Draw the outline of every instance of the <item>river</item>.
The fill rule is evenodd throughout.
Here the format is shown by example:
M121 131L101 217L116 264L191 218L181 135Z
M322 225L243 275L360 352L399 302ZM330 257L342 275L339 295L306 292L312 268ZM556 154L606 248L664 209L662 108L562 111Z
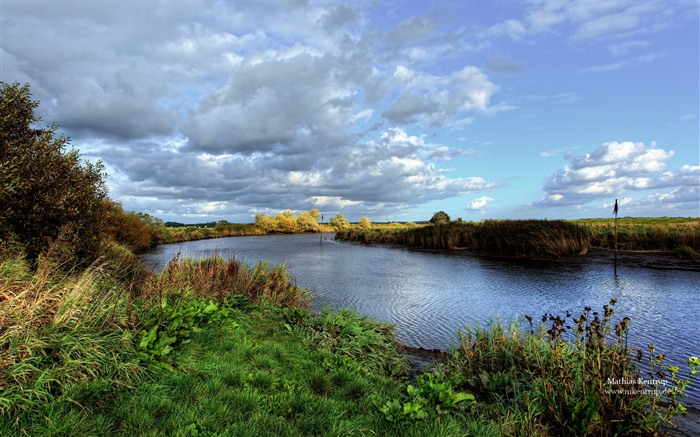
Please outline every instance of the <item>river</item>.
M653 343L658 351L666 355L668 364L679 365L685 374L687 357L700 355L697 318L700 312L700 272L652 269L619 265L615 275L612 265L590 262L583 258L565 262L540 262L482 258L469 255L421 252L385 246L369 246L332 240L333 234L297 234L222 238L159 246L141 257L150 268L160 271L176 253L194 258L209 257L212 253L250 263L268 260L272 265L284 263L290 275L299 286L308 288L315 297L313 307L353 307L360 313L394 325L397 340L408 346L443 350L456 344L456 332L465 326L483 325L497 317L506 322L527 314L538 320L546 311L562 315L568 310L576 317L586 305L602 313L602 306L617 298L616 315L631 317L629 342L647 352L646 344ZM696 378L684 403L700 408L700 378Z

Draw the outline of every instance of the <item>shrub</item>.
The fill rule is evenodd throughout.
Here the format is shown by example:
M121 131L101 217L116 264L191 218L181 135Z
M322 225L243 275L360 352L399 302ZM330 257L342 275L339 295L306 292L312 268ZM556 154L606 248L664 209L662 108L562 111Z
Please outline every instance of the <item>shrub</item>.
M127 248L136 253L145 251L156 246L159 239L162 227L162 221L144 213L126 212L119 203L109 200L105 200L105 207L106 210L105 225L106 234L116 242L127 247Z
M47 249L51 241L57 238L62 228L69 227L75 236L71 249L80 263L88 263L96 257L101 237L104 214L104 202L107 192L104 182L105 174L101 163L82 162L77 150L65 151L69 143L68 138L57 134L57 125L41 128L34 128L41 119L33 114L39 103L31 100L30 89L25 85L0 83L0 206L0 240L14 240L24 245L29 259L34 260Z
M347 228L350 225L348 221L343 215L339 214L335 215L337 216L331 218L329 222L332 227L337 231Z
M450 218L448 214L443 211L441 211L434 213L434 214L430 220L430 223L435 224L445 224L450 222Z
M361 228L370 228L372 224L372 222L368 218L363 216L359 221L359 223L358 223Z

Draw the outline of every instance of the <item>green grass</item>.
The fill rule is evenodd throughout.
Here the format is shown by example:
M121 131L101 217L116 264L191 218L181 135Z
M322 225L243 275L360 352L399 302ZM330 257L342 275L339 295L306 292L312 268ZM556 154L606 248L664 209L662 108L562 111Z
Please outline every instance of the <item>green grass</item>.
M390 435L462 435L469 430L481 429L480 420L462 415L435 416L433 421L403 421L398 423L388 422L377 406L405 396L406 384L400 376L406 373L406 362L391 338L384 335L386 327L348 311L340 313L327 312L321 317L300 317L298 312L269 305L247 305L240 309L234 309L227 320L207 327L193 335L190 342L180 347L174 357L175 371L155 371L151 377L131 389L119 390L109 385L96 382L74 385L60 397L50 400L34 413L16 416L14 424L6 419L0 426L1 435L89 435L99 430L100 435L271 435L363 435L379 433Z

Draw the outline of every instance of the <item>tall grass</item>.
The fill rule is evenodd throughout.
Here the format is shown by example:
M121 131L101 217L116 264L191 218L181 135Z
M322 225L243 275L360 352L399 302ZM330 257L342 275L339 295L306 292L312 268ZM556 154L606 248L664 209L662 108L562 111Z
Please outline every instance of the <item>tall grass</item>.
M553 256L584 253L589 249L589 240L587 231L577 225L562 221L512 220L491 220L480 223L461 222L404 229L372 229L364 231L360 229L349 229L336 233L336 238L344 240L359 241L369 244L374 243L396 244L425 249L461 249L502 254L513 256Z
M653 251L675 251L684 246L695 251L700 251L700 219L671 219L667 218L651 219L636 219L624 218L618 220L618 247L622 250ZM587 220L578 220L574 222L587 229L590 234L591 247L608 249L613 247L614 235L614 226L610 220L591 219Z
M71 260L62 256L70 253L60 247L65 241L59 240L32 266L19 251L0 249L0 416L12 417L23 412L29 414L54 398L70 396L76 386L97 382L118 388L132 385L145 375L146 367L141 365L136 343L141 339L138 335L154 308L163 308L164 303L173 297L180 301L195 298L223 301L229 298L242 296L253 302L306 308L311 300L306 291L290 283L284 267L269 268L264 262L251 267L233 260L215 258L199 261L174 259L162 274L149 275L127 249L115 244L107 244L103 250L104 256L89 268L79 271L70 271Z
M307 308L311 300L310 294L291 282L283 265L270 268L268 262L258 263L252 267L233 259L226 260L221 257L214 256L208 259L196 260L176 256L160 274L151 276L141 287L141 297L145 299L161 298L170 294L188 294L203 298L215 298L221 301L232 295L244 296L254 303L266 302L275 305Z
M55 260L44 257L33 272L21 255L5 255L0 258L0 389L0 415L12 415L21 411L30 412L36 410L43 402L63 394L70 385L98 379L128 385L139 379L142 373L133 348L121 287L107 278L98 266L91 267L78 274L67 273L56 267Z
M578 317L547 314L542 317L542 325L535 326L528 315L525 330L517 323L505 326L497 320L483 328L467 328L460 336L459 346L449 354L445 369L448 374L457 375L462 387L478 394L480 400L503 405L521 414L519 433L530 435L603 435L654 434L672 423L671 418L683 410L676 398L681 393L649 393L654 387L645 386L642 381L663 379L674 387L684 387L688 381L677 378L678 370L662 364L663 358L650 348L650 360L656 363L655 370L667 369L666 373L653 373L645 377L639 365L643 352L630 350L626 341L629 318L622 318L617 324L612 321L615 302L614 298L599 314L586 307Z
M614 246L613 224L611 220L548 221L544 220L487 220L482 222L453 222L446 224L409 228L372 228L368 229L350 228L336 232L336 239L362 242L366 244L394 244L423 249L464 249L480 252L519 257L540 257L585 254L592 250L612 250ZM656 220L642 219L620 219L618 227L618 247L622 250L640 250L675 251L680 257L693 258L700 249L700 222L695 219L660 219Z

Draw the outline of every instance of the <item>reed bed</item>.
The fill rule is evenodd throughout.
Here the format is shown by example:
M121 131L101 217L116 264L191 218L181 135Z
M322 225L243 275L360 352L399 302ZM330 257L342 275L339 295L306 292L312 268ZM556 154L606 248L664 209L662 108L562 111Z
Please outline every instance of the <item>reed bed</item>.
M410 229L372 229L364 231L360 229L351 229L338 232L335 237L342 240L359 241L368 244L376 243L405 245L411 247L427 249L463 249L484 252L503 254L511 256L554 256L584 253L590 248L589 240L586 230L576 225L564 221L510 220L490 221L480 223L466 222L452 222L448 224L427 226Z
M574 223L587 229L590 234L591 247L597 248L610 249L614 247L615 232L617 232L617 241L618 249L623 250L648 251L675 251L684 246L695 251L700 251L700 220L694 219L618 219L617 228L612 220L598 220L579 220Z
M518 257L551 257L585 254L592 250L614 250L615 223L611 220L550 221L544 220L489 220L481 222L453 222L446 224L409 228L373 228L367 229L353 228L337 231L336 239L361 242L367 244L393 244L424 249L462 249ZM694 258L700 250L700 222L695 219L660 219L656 220L642 219L621 219L617 228L617 247L621 250L650 251L675 251L679 257Z
M311 298L307 291L295 285L290 281L285 267L281 265L270 268L267 262L258 263L253 266L249 266L234 259L226 259L216 256L207 259L197 260L176 256L160 274L152 276L142 287L141 291L143 299L161 299L169 294L188 294L201 298L214 298L221 301L233 295L245 297L253 303L268 303L281 306L308 308Z

